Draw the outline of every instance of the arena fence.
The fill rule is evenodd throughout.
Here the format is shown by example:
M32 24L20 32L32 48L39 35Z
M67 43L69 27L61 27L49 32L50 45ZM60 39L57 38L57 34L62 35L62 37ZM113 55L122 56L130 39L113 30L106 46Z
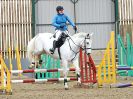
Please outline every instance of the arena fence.
M10 57L15 57L15 49L16 47L19 48L20 53L21 57L25 57L26 47L29 40L31 39L32 35L32 0L0 0L0 46L1 54L4 58L8 58L8 48L12 49L11 50L12 56Z
M124 42L126 41L126 37L125 39L126 35L126 32L132 33L133 31L133 27L132 29L133 25L133 12L132 14L133 10L133 0L115 0L118 1L118 13L119 19L118 17L119 25L119 29L120 33L124 38ZM133 36L131 33L132 37L132 42L133 40Z

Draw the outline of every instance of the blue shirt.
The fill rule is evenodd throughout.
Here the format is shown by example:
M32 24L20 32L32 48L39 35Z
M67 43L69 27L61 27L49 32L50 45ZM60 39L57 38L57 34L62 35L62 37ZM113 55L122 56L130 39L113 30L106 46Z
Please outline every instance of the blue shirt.
M57 14L52 21L52 25L57 28L54 29L58 30L56 29L64 31L67 30L67 27L66 23L69 22L71 26L72 24L73 28L75 25L72 21L67 15L63 14ZM61 26L65 26L63 28L59 27Z

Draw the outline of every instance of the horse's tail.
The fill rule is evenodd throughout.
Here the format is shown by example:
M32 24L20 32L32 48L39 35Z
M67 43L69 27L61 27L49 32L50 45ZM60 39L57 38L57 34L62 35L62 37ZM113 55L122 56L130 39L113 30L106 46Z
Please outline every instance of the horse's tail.
M32 55L34 50L35 44L35 37L30 41L28 42L27 51L27 58L28 58L31 63L32 61L33 55Z

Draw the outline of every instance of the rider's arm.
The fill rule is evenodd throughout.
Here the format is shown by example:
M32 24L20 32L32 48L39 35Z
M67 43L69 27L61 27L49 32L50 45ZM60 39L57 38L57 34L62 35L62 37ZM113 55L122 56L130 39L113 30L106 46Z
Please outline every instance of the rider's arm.
M59 26L61 25L56 23L56 17L57 19L56 15L52 21L52 25L58 28L61 27Z
M75 25L73 21L67 16L66 17L68 22L74 27Z

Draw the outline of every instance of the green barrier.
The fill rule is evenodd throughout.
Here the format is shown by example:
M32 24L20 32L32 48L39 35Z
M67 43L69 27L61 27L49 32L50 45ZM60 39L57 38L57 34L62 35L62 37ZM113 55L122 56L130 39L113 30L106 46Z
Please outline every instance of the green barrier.
M118 61L119 65L123 65L121 66L126 65L127 65L127 52L122 39L120 35L118 35Z
M118 46L118 65L124 66L122 65L127 65L127 52L122 39L120 35L118 35L118 44L117 42ZM127 76L129 74L125 74L122 73L118 75L122 76ZM122 70L121 69L121 71L122 71Z
M125 65L130 66L128 67L132 67L133 65L133 47L130 40L130 36L127 32L126 37L126 46L124 46L124 43L120 35L118 35L118 65L124 66ZM119 74L122 76L133 76L133 71L131 70L129 70L127 74Z
M133 67L133 47L131 43L130 36L129 34L126 34L127 42L127 62L128 66ZM133 71L131 70L128 71L128 76L133 76Z
M42 66L37 69L55 69L60 68L60 60L58 60L60 59L56 60L50 56L48 55L42 54L44 55L41 55L42 62ZM36 79L42 79L55 78L60 78L60 72L47 72L45 73L41 72L43 73L39 72L34 75L36 75Z

